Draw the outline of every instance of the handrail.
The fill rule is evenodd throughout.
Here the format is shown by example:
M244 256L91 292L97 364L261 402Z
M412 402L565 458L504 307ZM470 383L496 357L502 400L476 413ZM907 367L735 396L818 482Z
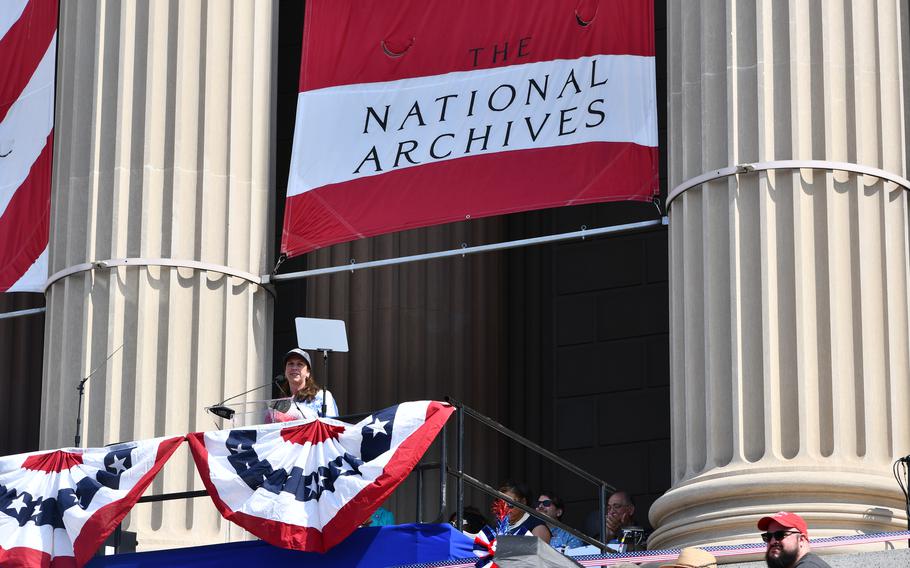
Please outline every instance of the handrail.
M503 493L467 474L449 468L448 473L462 480L476 489L483 491L490 495L498 498L515 506L550 525L556 526L565 530L588 544L596 546L602 550L606 549L607 544L585 534L570 526L565 524L558 520L543 514L523 503L513 500Z
M595 484L602 486L611 492L615 492L616 488L604 481L571 463L549 450L548 450L469 407L454 398L447 396L446 401L456 407L463 409L465 413L489 427L533 450L577 475Z
M205 490L197 490L195 491L177 492L143 496L138 499L137 503L159 502L180 499L196 498L208 496L208 492Z

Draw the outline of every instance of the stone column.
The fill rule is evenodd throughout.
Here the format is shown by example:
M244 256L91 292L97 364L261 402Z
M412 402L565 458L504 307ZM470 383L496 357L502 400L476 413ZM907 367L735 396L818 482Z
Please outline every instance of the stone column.
M785 509L803 513L814 536L907 529L903 498L891 473L892 461L910 453L910 339L908 332L908 205L906 188L878 177L840 171L805 169L744 173L701 185L681 195L670 206L672 488L654 504L649 515L656 529L648 545L658 548L757 541L755 523L761 515ZM669 184L671 188L703 173L735 164L781 160L829 160L869 166L907 177L907 3L897 2L759 2L671 2L668 16Z
M199 2L168 0L97 1L62 2L60 14L55 146L50 245L51 273L82 263L112 258L159 258L200 261L258 275L268 272L273 264L274 108L277 4L269 1ZM43 449L73 445L77 381L97 369L87 385L83 444L93 446L215 428L203 407L270 379L272 302L269 292L247 280L207 270L136 266L82 271L55 282L47 292L44 389L40 438ZM138 533L139 549L225 541L229 531L208 499L137 505L124 528ZM148 492L156 494L202 488L186 446L173 457Z

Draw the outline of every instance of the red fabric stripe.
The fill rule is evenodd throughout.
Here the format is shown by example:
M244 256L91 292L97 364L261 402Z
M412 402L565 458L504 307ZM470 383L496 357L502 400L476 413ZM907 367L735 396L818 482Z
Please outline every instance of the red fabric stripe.
M76 566L81 567L90 561L96 551L133 507L160 470L184 440L185 438L181 436L163 440L159 445L155 460L155 464L123 498L98 509L83 526L78 536L73 543L76 562Z
M281 250L292 257L327 245L399 230L520 211L597 202L629 200L648 201L659 191L656 148L627 143L598 142L569 146L496 153L427 164L322 187L287 199Z
M308 423L282 429L280 433L281 437L286 441L302 445L308 442L315 444L323 442L330 439L337 439L339 435L345 431L345 427L326 424L317 420Z
M17 281L26 272L48 245L49 227L51 170L53 146L53 129L47 139L46 145L31 168L27 178L14 194L0 218L0 292L5 291Z
M12 105L19 97L48 48L56 30L57 20L58 0L29 0L20 17L0 40L0 115L1 123Z
M74 557L60 556L56 557L52 560L50 554L37 550L24 547L17 547L7 550L0 547L0 566L7 568L75 568L76 564Z
M457 2L442 0L418 0L391 2L364 2L353 0L310 0L306 3L299 89L303 91L331 86L374 82L560 59L569 59L598 54L654 55L653 0L598 1L594 0L549 0L531 3L526 0L464 0ZM383 45L392 53L404 53L397 57L386 54ZM586 27L578 23L576 15L589 23ZM494 49L499 51L494 62Z
M58 472L70 469L72 467L83 463L81 454L74 453L61 450L58 450L48 453L30 456L22 464L23 469L48 472Z

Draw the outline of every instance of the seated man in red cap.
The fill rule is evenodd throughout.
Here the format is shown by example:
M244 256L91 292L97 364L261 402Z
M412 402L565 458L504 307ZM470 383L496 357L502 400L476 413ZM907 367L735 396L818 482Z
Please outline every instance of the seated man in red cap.
M803 518L796 514L788 512L779 512L773 515L761 518L758 522L758 529L764 531L761 535L762 539L767 545L765 558L767 565L771 568L793 568L797 567L806 568L830 568L830 565L811 552L807 527L806 523Z

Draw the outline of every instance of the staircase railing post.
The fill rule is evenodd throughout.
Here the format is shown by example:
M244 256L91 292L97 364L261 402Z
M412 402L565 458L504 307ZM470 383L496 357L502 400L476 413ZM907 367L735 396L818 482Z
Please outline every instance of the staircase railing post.
M444 424L442 430L440 456L440 483L439 506L439 517L438 521L442 522L445 517L447 506L447 480L448 476L447 453L447 424Z
M599 488L599 499L600 521L600 534L601 540L605 545L608 541L606 531L606 526L607 488L605 485L601 484ZM604 546L601 551L606 554L608 549Z
M463 479L464 469L464 406L459 404L457 407L457 462L458 476L456 488L457 508L457 528L461 530L463 523L464 489L464 483Z

